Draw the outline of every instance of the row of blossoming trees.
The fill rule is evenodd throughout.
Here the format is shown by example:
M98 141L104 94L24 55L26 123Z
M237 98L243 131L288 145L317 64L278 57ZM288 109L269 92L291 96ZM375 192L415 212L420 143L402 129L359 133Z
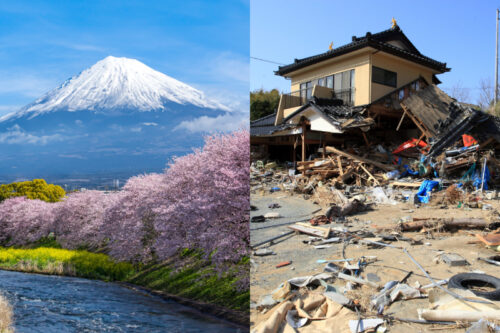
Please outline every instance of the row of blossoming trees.
M63 247L70 249L85 248L92 250L103 250L118 260L147 263L153 260L160 261L167 258L183 248L200 249L211 257L219 266L224 263L236 263L249 253L249 133L245 129L228 134L207 137L203 148L185 156L174 159L162 174L150 174L133 177L128 180L122 191L111 193L90 190L72 193L59 202L53 203L19 197L8 199L0 203L0 244L11 246L25 246L52 234Z

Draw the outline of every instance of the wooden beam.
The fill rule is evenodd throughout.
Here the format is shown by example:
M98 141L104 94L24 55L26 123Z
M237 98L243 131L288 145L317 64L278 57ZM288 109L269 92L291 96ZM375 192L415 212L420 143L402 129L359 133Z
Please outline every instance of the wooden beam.
M306 136L306 126L307 126L304 122L302 125L302 131L301 135L302 139L302 143L301 152L302 152L301 157L302 162L304 162L306 157L305 158L306 152L306 144L305 140ZM305 174L305 171L303 171L303 174Z
M491 137L487 139L487 140L480 144L479 148L481 149L483 148L494 141L495 139Z
M402 104L400 104L405 112L408 116L415 124L420 130L423 134L424 133L427 138L432 137L432 136L420 121L412 115L410 111L401 103Z
M300 223L296 223L296 224L288 226L289 229L303 233L315 236L324 238L328 238L331 230L330 228L315 227L313 226L307 225Z
M423 182L400 182L396 181L389 183L393 186L410 187L420 187L422 183Z
M361 131L363 137L366 145L367 145L368 149L370 146L370 142L369 142L365 133L366 132Z
M396 131L399 131L401 125L406 115L406 111L404 111L402 116L397 126Z
M368 164L373 165L383 170L387 171L391 171L395 169L395 167L391 165L385 164L365 158L355 155L347 153L330 146L326 146L326 151L332 153L343 156L347 158L355 161L359 163L363 162L364 163Z
M415 145L416 146L418 147L418 145L425 135L425 133L422 133Z
M343 168L342 169L341 157L340 155L336 155L338 156L336 157L339 170L341 177L344 173Z
M365 172L369 177L369 179L373 179L375 184L375 185L380 186L380 184L376 178L364 167L362 163L359 164L359 165Z

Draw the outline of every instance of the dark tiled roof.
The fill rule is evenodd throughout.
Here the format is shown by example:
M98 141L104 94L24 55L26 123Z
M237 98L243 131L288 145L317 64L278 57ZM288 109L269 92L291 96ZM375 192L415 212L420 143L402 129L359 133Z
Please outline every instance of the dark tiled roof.
M294 71L316 63L342 55L365 47L371 47L412 61L434 69L443 72L451 70L446 67L446 63L439 62L421 54L409 40L398 26L375 34L368 33L363 37L353 37L351 43L339 47L317 55L301 59L295 59L294 63L280 67L274 74L283 76ZM408 49L407 51L388 43L393 40L397 40L403 43Z
M330 123L336 126L340 126L342 128L346 128L366 126L372 123L363 116L365 108L364 106L352 106L342 105L342 100L328 99L313 97L310 101L285 118L282 123L286 123L290 119L296 115L310 107L323 114L328 119Z
M265 116L254 121L250 122L250 132L251 136L263 136L272 134L277 128L274 124L275 123L276 113L267 116Z

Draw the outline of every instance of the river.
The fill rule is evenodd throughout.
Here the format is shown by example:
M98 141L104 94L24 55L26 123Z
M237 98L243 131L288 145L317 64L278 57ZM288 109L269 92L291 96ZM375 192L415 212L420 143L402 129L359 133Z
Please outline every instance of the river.
M14 310L14 327L17 332L150 332L219 332L224 333L243 331L228 323L213 318L200 315L197 311L176 303L148 293L130 289L117 284L78 278L51 276L5 271L0 271L0 290L8 299Z

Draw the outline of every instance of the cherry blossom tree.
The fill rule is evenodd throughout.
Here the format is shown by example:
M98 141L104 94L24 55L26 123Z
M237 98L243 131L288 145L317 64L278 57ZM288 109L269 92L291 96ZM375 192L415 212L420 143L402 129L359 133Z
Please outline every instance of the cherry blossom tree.
M65 247L71 249L83 247L93 250L104 248L116 259L134 262L146 262L166 259L184 248L202 250L221 270L229 263L236 263L249 253L249 155L249 133L245 129L228 134L222 134L206 137L204 147L184 156L173 159L163 174L148 174L130 178L120 192L106 193L98 191L87 191L71 193L61 202L51 203L19 197L8 199L0 203L0 243L21 246L35 242L53 232L58 242Z
M54 211L55 218L54 223L54 232L59 243L64 247L69 249L84 248L91 250L96 250L103 246L107 236L102 232L105 215L110 208L114 206L121 196L120 193L105 193L101 191L86 190L84 191L72 193L63 200Z
M38 241L42 238L49 236L53 229L55 215L54 211L59 203L49 203L36 199L28 199L24 197L14 197L6 200L0 203L0 242L5 243L10 246L21 246Z
M156 216L154 210L158 205L158 193L163 191L162 187L164 180L164 174L148 174L130 178L124 186L120 195L114 203L106 212L101 230L102 234L109 239L109 253L114 257L121 260L126 260L134 262L145 262L155 258L155 252L152 246L156 240L157 235L154 229L154 220Z
M191 154L175 159L165 171L164 191L160 193L156 213L155 228L158 233L156 248L160 258L166 258L182 247L203 249L206 254L212 254L212 260L223 262L240 260L242 256L248 255L249 241L249 145L249 132L242 130L229 134L206 137L204 148Z

